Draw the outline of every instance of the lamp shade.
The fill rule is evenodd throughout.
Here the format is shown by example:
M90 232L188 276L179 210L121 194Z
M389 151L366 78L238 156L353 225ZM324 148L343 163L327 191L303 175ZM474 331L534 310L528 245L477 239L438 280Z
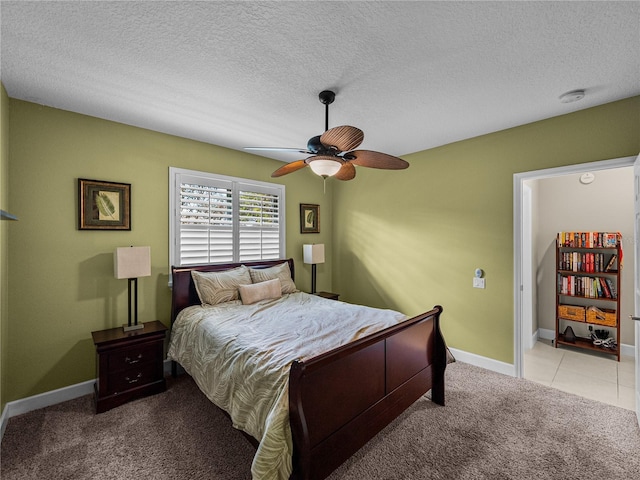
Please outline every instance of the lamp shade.
M307 264L315 264L324 263L325 259L324 244L303 244L303 262Z
M150 246L132 247L120 247L115 250L114 255L114 276L119 279L128 278L135 278L149 276L151 275Z

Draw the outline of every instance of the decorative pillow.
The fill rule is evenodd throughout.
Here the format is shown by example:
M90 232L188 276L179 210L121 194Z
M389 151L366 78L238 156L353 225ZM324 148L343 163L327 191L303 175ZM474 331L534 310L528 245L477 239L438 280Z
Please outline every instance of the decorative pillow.
M276 278L274 279L254 284L242 285L239 286L239 291L242 302L245 305L253 304L261 300L270 299L276 299L282 297L281 288L281 284L280 279Z
M192 271L191 274L202 305L215 305L221 303L239 299L238 286L251 283L251 278L249 270L246 266L241 266L233 269L220 272L202 272Z
M250 274L252 283L258 283L277 278L280 280L282 294L297 292L296 286L291 277L291 273L287 262L271 267L263 269L250 269Z

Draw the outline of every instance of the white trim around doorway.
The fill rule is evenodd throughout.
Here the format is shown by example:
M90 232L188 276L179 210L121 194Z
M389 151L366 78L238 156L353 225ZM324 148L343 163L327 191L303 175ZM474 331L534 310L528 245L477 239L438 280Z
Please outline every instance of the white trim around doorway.
M523 325L523 301L522 294L524 287L523 267L522 263L523 255L523 229L524 185L525 181L542 179L571 174L583 173L633 166L636 156L630 156L613 159L566 166L514 174L513 196L514 246L514 366L515 376L523 377L523 362L524 348L531 340L532 325Z

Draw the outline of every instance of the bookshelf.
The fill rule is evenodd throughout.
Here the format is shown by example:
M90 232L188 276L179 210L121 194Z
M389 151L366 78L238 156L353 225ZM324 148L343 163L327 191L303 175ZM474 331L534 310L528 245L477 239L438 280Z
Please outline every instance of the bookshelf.
M623 253L621 243L621 235L616 232L559 232L556 241L556 313L555 346L564 345L613 355L620 361L620 290Z

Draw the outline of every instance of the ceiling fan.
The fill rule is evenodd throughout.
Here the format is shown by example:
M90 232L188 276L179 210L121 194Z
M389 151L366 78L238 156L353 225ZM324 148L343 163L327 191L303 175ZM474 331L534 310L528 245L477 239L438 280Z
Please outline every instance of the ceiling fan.
M329 105L335 100L335 92L326 90L319 93L319 101L325 105L325 132L321 135L312 137L308 142L306 148L246 147L247 150L279 151L292 151L310 155L308 158L291 162L279 168L272 173L271 177L279 177L296 171L308 166L318 175L324 178L331 176L340 180L351 180L356 176L355 165L373 168L396 170L408 168L409 163L399 158L379 152L367 150L355 150L362 142L365 136L361 129L351 126L340 126L329 129L328 124Z

